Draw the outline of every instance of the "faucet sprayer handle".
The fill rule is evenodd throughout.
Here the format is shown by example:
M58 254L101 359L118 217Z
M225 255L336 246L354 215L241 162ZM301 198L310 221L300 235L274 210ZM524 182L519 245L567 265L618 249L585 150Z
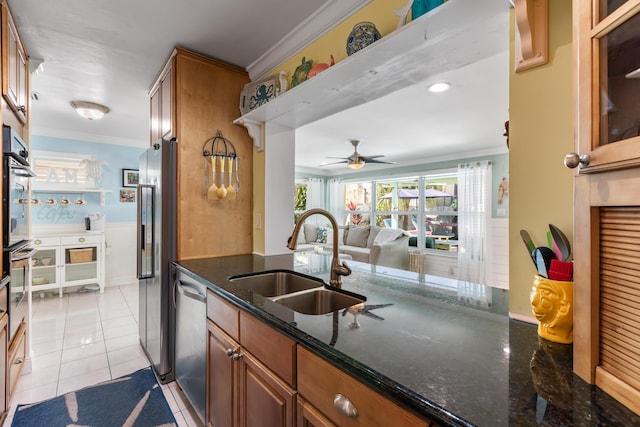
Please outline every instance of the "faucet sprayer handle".
M351 275L352 271L346 262L343 261L340 265L340 270L338 274L345 276Z

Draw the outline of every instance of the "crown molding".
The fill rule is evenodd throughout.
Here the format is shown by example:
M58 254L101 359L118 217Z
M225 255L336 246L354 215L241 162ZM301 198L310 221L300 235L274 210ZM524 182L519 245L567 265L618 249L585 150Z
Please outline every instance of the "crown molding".
M305 20L298 25L271 48L249 65L246 69L252 81L259 80L276 67L287 60L340 23L347 17L351 15L373 0L328 0L325 4Z

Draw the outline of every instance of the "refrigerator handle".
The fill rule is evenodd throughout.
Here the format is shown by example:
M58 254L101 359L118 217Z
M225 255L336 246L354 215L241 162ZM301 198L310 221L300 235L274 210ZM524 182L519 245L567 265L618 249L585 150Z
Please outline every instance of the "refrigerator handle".
M138 279L148 279L154 277L155 269L155 206L156 202L155 197L155 185L138 184L137 214L139 227L138 231L137 266L137 273ZM146 208L150 209L151 225L151 254L150 258L151 262L146 266L149 267L149 271L142 271L142 265L143 253L147 245L146 239L147 233L147 226L149 225L142 222L143 210L144 206L142 197L144 188L151 191L151 204Z

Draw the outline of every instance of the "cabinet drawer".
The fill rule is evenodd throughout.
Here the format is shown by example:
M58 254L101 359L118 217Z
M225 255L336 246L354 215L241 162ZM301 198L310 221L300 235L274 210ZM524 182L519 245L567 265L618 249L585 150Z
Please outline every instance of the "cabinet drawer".
M298 346L298 390L300 395L332 421L338 425L348 427L357 426L384 427L393 425L410 427L417 426L426 427L430 423L417 417L340 370L301 346ZM343 396L357 409L357 417L348 417L334 407L334 399L338 393Z
M8 390L8 395L10 399L13 395L23 368L26 355L26 325L23 321L19 327L17 332L9 348L8 363L8 375L9 379Z
M61 245L92 244L99 244L101 241L101 235L75 235L73 236L63 236L59 239L61 239Z
M60 244L60 237L56 236L51 236L53 237L40 237L34 238L33 243L35 247L55 246L59 246Z
M240 343L245 348L272 371L290 385L295 388L296 384L296 342L247 313L241 311L240 316Z
M207 317L219 326L227 334L236 341L239 341L239 308L226 301L221 297L209 290L207 290Z

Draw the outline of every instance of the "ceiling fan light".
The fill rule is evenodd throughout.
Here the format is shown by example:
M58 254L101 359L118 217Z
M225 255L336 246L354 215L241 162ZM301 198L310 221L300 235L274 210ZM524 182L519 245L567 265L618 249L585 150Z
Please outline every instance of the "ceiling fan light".
M71 101L71 105L80 116L85 118L89 120L97 120L101 119L104 115L110 112L109 108L103 105L95 103L83 101Z
M351 169L356 169L354 170L361 169L365 164L365 162L363 161L359 161L361 162L350 162L347 166Z
M451 85L450 83L446 82L439 82L429 85L427 88L428 91L434 93L441 93L446 91L450 89Z

